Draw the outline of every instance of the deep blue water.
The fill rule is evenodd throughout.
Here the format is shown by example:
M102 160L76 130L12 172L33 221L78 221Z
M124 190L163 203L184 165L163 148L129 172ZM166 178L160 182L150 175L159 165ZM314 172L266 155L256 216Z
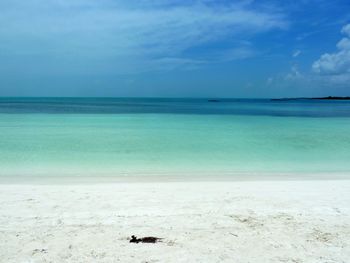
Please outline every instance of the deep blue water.
M257 116L261 115L272 116L316 117L350 117L350 101L301 100L277 101L273 101L269 99L221 99L217 102L210 102L209 99L176 99L154 98L0 98L0 113L39 113L62 114L102 114L135 113L178 114L206 114L229 115L246 115Z

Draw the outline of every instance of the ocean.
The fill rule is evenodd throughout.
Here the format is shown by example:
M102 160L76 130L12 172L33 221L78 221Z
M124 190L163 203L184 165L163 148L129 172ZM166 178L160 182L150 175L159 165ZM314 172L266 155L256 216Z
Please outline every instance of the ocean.
M272 175L279 178L306 176L324 176L329 177L346 176L350 177L350 101L301 100L275 101L268 99L221 99L217 100L199 99L123 98L0 98L0 177L47 176L58 177L62 176L125 177L180 177L189 179L202 176L214 177L241 178L260 177Z

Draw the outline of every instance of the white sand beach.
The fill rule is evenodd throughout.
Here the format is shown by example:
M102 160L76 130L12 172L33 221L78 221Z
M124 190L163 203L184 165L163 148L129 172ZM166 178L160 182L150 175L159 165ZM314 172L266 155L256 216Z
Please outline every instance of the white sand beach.
M304 262L341 263L350 262L350 180L329 181L320 180L298 181L201 182L71 184L0 184L0 261L5 263L36 262L225 262L246 263L281 262L300 263ZM129 243L130 235L161 237L163 241L155 244Z

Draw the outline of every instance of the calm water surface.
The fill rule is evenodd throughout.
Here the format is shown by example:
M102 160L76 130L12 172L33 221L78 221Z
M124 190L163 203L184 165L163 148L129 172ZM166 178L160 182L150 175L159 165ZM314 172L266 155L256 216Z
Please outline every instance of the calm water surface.
M301 175L310 174L340 174L350 175L350 101L316 101L222 100L218 102L210 102L206 99L126 99L104 98L0 98L0 176L28 176L32 175L51 176L106 176L139 174L143 176L172 174L185 176L210 175L253 175L276 174L283 177L287 174Z

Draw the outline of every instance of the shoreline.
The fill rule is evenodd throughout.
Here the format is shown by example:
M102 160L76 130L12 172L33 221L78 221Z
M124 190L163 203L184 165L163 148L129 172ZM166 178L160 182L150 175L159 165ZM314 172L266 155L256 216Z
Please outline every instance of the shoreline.
M91 184L136 183L165 183L180 182L184 183L189 182L231 182L278 181L317 181L350 180L350 173L346 172L336 172L332 173L328 172L320 173L283 173L279 172L273 173L263 173L259 172L255 173L247 172L243 173L211 172L206 173L200 172L195 173L191 172L185 173L176 172L172 173L125 173L94 176L90 175L78 175L74 174L68 175L64 174L60 176L54 175L20 175L16 174L6 175L0 175L0 185L13 184Z

